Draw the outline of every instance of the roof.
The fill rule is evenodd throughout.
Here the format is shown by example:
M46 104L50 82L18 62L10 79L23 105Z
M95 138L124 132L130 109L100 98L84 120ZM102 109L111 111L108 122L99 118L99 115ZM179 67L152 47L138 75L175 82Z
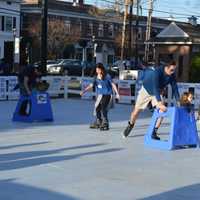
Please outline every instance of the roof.
M170 23L164 30L163 30L155 37L158 38L189 38L189 35L185 32L179 27L177 26L175 22Z

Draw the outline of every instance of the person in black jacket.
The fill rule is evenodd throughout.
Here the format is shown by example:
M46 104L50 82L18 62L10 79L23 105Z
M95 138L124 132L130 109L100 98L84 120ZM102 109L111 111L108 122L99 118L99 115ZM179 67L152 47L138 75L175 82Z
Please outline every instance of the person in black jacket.
M20 91L20 95L26 96L30 96L32 92L32 91L36 86L38 81L39 81L41 73L38 70L38 69L30 65L31 66L24 67L21 71L18 76L18 83ZM28 115L27 111L28 103L31 108L31 102L30 102L27 100L25 100L22 104L19 112L20 112L21 115ZM30 107L29 111L31 109Z

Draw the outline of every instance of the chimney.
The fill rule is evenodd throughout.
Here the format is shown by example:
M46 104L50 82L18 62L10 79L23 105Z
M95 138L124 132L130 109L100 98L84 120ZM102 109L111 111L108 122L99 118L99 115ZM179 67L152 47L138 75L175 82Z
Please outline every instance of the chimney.
M188 23L189 23L194 26L197 26L197 18L194 16L192 16L188 18Z

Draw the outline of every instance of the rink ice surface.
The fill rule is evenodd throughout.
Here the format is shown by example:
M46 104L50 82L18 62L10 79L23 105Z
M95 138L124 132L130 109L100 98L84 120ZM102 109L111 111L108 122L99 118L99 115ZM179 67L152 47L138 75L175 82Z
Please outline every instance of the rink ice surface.
M93 120L92 116L94 101L69 99L70 100L52 100L52 105L55 119L53 123L48 122L40 123L14 123L11 121L12 115L16 105L16 101L0 102L0 200L137 200L200 200L200 149L196 148L184 149L169 151L147 148L144 144L144 136L150 122L151 117L151 113L146 111L141 114L131 135L126 139L122 139L121 134L127 124L132 106L130 105L116 104L115 108L111 110L109 114L110 122L110 131L104 132L89 129L89 123ZM162 138L166 138L169 127L169 121L165 121L160 131L163 133Z

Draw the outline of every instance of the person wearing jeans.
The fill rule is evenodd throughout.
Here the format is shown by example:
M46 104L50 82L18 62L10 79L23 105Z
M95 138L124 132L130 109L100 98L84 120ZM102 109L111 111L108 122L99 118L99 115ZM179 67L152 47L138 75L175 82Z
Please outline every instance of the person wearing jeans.
M86 92L94 87L97 94L97 98L95 104L95 113L96 119L94 123L89 127L92 128L100 128L100 130L109 130L109 126L108 113L109 105L111 101L112 95L114 90L116 94L116 97L119 98L119 94L116 86L112 81L111 77L107 74L103 64L99 63L98 63L96 67L96 76L94 79L93 83L91 84L83 90L80 94L81 96Z

